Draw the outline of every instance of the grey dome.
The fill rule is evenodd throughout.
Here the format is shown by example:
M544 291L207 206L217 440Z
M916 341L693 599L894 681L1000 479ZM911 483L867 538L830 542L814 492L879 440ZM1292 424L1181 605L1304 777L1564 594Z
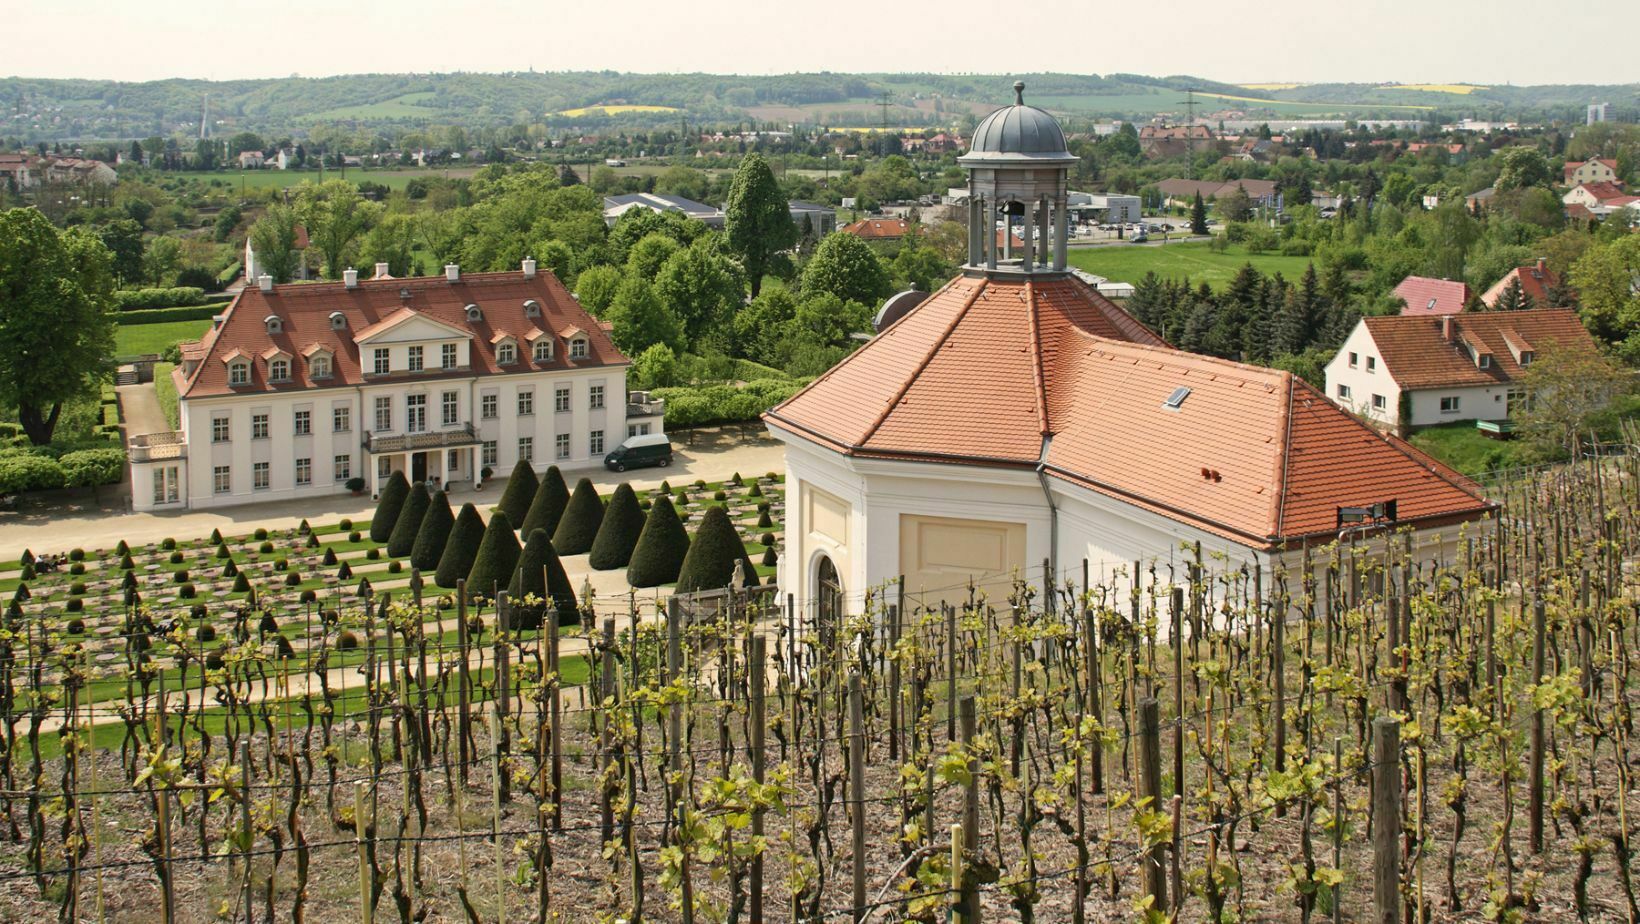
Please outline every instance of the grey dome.
M1075 160L1069 153L1063 131L1055 118L1046 112L1023 102L1024 82L1015 82L1016 104L993 111L975 129L969 150L959 161L966 163L986 161L1026 161L1035 163Z

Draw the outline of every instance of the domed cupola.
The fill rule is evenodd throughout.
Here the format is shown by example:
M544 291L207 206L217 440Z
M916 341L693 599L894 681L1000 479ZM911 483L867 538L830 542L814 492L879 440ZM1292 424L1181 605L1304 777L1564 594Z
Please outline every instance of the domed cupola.
M1016 104L998 109L985 118L974 131L970 148L957 162L969 172L969 268L990 273L1063 273L1066 269L1068 168L1078 160L1069 152L1062 129L1051 114L1023 103L1024 82L1015 82Z

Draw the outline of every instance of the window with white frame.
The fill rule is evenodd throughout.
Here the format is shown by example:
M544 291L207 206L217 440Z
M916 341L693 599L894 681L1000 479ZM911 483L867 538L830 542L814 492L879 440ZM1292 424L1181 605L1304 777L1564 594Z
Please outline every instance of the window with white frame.
M390 478L392 474L392 462L390 457L385 455L377 457L377 472L379 480L385 480Z
M555 440L556 448L556 458L561 460L570 458L570 434L556 434Z
M405 401L407 414L405 428L407 433L418 433L426 431L427 421L427 396L423 394L406 395Z
M446 470L448 474L453 475L460 473L462 450L451 449L447 451L446 458Z
M592 430L589 434L589 453L594 456L603 455L605 442L603 430Z
M315 379L329 379L332 374L331 358L326 355L317 355L310 361L310 376Z
M605 386L602 384L594 384L589 387L589 409L595 410L605 408Z
M1444 396L1440 398L1439 405L1440 412L1444 414L1449 413L1457 413L1460 409L1460 396Z
M533 357L535 362L540 363L550 362L552 359L552 342L550 338L543 337L543 338L535 342L533 346Z
M498 462L498 441L484 441L482 445L481 464L485 466L495 466Z
M211 425L212 443L228 443L231 437L230 418L226 413L212 416Z
M1357 368L1359 363L1359 354L1355 352L1350 352L1348 355L1348 366L1351 368Z
M408 348L407 365L408 371L415 372L419 372L423 371L424 365L424 348L420 345L413 345Z
M441 423L445 426L452 426L458 422L459 412L459 393L455 391L444 391L441 396Z
M498 395L494 393L481 394L481 408L480 413L481 419L494 419L498 417Z
M533 464L533 437L522 437L518 439L518 460L524 462Z
M179 501L179 470L177 466L160 466L153 469L153 504L164 504L175 503Z
M569 385L565 384L555 386L554 403L554 408L556 412L568 412L570 409L570 398L571 390Z
M584 338L578 337L571 340L569 346L569 355L570 359L585 359L588 355L588 341Z
M642 423L640 424L629 424L627 427L627 438L640 435L646 435L650 433L650 423Z
M289 359L275 358L269 362L269 382L282 382L289 381L291 376L291 365Z
M1366 371L1370 373L1375 373L1377 364L1375 357L1369 355L1366 358Z
M516 362L517 354L516 344L510 341L506 341L497 346L496 351L496 360L498 365L509 365Z
M270 462L255 462L252 467L253 471L253 490L265 490L269 488L270 484Z
M446 343L441 345L441 367L445 369L456 369L458 356L457 349L457 345L452 343Z
M377 396L374 400L374 430L379 432L392 430L392 398L388 396Z
M311 485L312 481L312 462L311 458L297 458L295 461L295 484L299 486L304 486Z
M1371 399L1373 410L1385 410L1387 407L1387 401L1384 395L1378 394L1374 394Z
M390 370L390 352L388 348L375 348L373 352L373 370L374 374L387 374Z
M237 361L229 364L229 386L243 386L249 384L249 363L244 361Z
M231 467L226 465L221 465L213 467L213 494L227 494L231 492Z
M333 408L333 432L348 432L351 428L351 417L349 405L340 405Z
M270 434L269 419L270 415L265 412L251 414L251 439L268 439Z
M333 457L333 481L337 483L343 483L351 478L351 454L340 454Z
M530 415L534 413L533 389L520 389L517 394L517 414L521 416Z
M1342 400L1348 400L1351 396L1351 390L1348 385L1340 384L1337 387L1337 397Z
M311 435L311 410L305 409L293 411L293 429L294 435L301 436Z

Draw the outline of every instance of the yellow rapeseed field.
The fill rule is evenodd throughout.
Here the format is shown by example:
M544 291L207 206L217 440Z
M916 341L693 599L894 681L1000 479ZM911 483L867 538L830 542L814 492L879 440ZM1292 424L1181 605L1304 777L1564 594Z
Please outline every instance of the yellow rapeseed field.
M1485 86L1452 84L1417 84L1415 85L1392 85L1383 87L1380 89L1418 91L1467 95L1479 90L1491 89Z
M652 112L678 112L682 110L676 107L652 105L637 105L613 104L574 108L561 111L556 114L571 117L580 117L595 112L602 112L609 115L616 115L635 112L645 113Z
M1300 83L1245 83L1238 85L1245 89L1256 91L1278 91L1298 88L1305 85Z

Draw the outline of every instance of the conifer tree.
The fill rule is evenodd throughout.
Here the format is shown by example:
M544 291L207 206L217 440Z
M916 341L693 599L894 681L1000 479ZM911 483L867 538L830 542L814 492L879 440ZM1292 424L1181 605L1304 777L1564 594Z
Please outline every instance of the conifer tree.
M409 555L414 546L421 524L429 505L430 499L425 482L417 481L411 487L386 545L386 552L389 556L397 558Z
M1501 311L1514 311L1529 310L1534 307L1534 298L1525 292L1518 273L1510 281L1494 304L1492 310Z
M477 555L467 576L467 596L492 598L497 591L508 587L521 551L510 520L504 511L497 511L487 525Z
M627 582L634 587L653 587L675 581L689 546L690 540L668 496L662 495L655 498L632 554L627 571Z
M1199 190L1195 195L1192 205L1191 212L1190 227L1192 235L1204 235L1208 233L1207 212L1204 200Z
M604 513L600 527L590 550L589 565L596 570L609 570L626 567L629 563L646 519L630 486L623 483L616 488Z
M548 605L556 607L560 624L572 624L579 621L575 593L560 559L545 531L538 529L530 533L509 586L509 593L513 601L512 629L537 629L542 626L544 611Z
M437 490L430 498L428 508L423 517L410 557L411 565L425 573L433 573L438 566L455 521L445 491Z
M467 576L475 560L485 532L485 526L473 503L465 503L457 516L438 562L434 580L439 587L453 590L459 581Z
M584 554L590 550L596 537L604 515L603 502L589 479L581 478L578 483L551 538L560 555Z
M378 495L378 504L372 519L369 535L373 542L384 543L388 541L396 524L402 507L409 494L410 486L401 471L394 471Z
M538 487L538 481L530 462L521 459L515 466L496 508L506 514L510 523L522 523L532 502Z
M536 492L522 523L521 532L526 535L537 529L546 531L550 538L556 530L563 512L569 501L570 495L558 466L552 465L541 477Z
M681 593L724 588L733 581L736 561L741 562L743 570L743 586L755 586L757 578L753 565L745 550L743 542L723 507L707 507L680 569L676 590Z

